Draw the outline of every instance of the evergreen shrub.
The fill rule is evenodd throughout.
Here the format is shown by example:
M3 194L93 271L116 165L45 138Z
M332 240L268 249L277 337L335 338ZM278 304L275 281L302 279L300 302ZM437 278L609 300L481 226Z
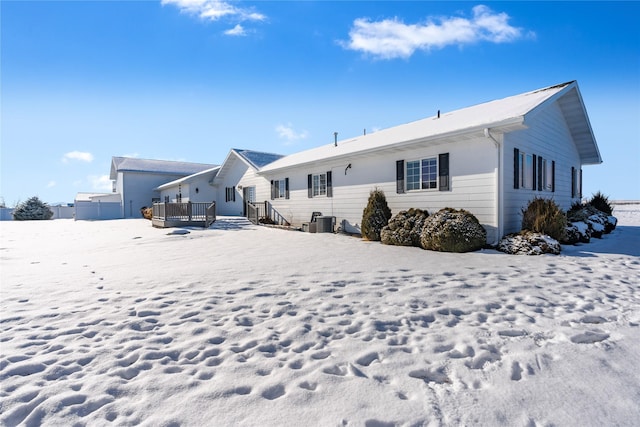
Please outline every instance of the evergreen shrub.
M13 216L14 220L48 220L52 218L54 214L47 204L43 202L36 196L30 198L26 201L17 205L13 212Z
M376 188L370 192L370 194L367 205L363 211L362 226L361 228L362 238L373 241L381 241L381 231L388 223L392 215L387 203L385 195L381 189Z
M458 210L450 208L444 208L434 214L429 216L425 221L422 231L421 238L421 247L425 249L446 252L454 252L458 253L474 251L482 248L486 243L486 231L473 214L463 209Z
M588 205L592 206L600 211L605 213L608 215L612 215L613 210L609 202L608 196L603 195L599 190L597 193L593 194L592 198L588 201Z

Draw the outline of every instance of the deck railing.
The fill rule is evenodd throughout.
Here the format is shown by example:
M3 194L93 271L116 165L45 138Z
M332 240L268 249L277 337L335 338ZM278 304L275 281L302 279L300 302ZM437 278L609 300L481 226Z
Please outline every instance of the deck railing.
M246 202L247 206L246 213L247 211L247 218L254 224L264 223L289 226L290 224L285 217L280 214L272 205L268 200L262 203L258 203Z
M166 203L154 203L152 208L153 214L153 220L160 221L167 223L202 223L207 229L216 219L216 209L215 202L209 203L196 202L176 203L164 202Z

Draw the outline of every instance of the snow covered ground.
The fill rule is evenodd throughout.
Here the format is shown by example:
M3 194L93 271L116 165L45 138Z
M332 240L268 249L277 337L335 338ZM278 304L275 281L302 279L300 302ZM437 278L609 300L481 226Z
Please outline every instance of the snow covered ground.
M415 248L386 246L340 235L299 233L254 226L236 218L222 218L208 230L190 229L190 234L169 234L171 230L155 229L144 219L91 222L67 220L1 223L0 418L1 425L298 426L346 426L495 425L516 426L567 425L638 425L640 411L640 205L616 206L619 227L611 234L589 244L564 248L561 256L512 256L489 250L465 254L436 253Z

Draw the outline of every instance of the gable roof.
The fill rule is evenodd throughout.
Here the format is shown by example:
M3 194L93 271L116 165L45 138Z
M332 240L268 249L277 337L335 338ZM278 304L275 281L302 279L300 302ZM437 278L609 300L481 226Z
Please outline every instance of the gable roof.
M291 167L358 154L364 154L387 149L398 149L417 142L423 143L452 140L467 134L483 132L486 127L498 131L507 132L526 128L528 115L550 102L558 102L580 154L583 164L594 164L602 162L576 82L573 81L453 111L353 138L322 146L287 156L262 168L260 172L269 172Z
M233 166L236 161L239 161L245 164L246 166L258 171L267 165L284 157L283 155L272 153L261 152L243 149L231 149L221 166L214 180L217 181L224 179L224 177Z
M125 157L117 157L113 156L112 161L110 179L113 180L117 179L117 173L126 171L133 172L145 172L149 173L187 176L213 167L217 165L176 161L156 160Z
M159 191L167 189L173 187L177 185L186 183L191 181L201 176L211 174L212 176L209 182L211 182L215 177L221 166L215 166L217 167L210 168L200 172L177 179L162 185L158 186L155 190Z

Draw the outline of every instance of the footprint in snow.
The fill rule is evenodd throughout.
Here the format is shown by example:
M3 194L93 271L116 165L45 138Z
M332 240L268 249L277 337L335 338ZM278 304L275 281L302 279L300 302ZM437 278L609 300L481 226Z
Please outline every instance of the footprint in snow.
M571 342L579 344L590 344L600 342L608 339L610 335L606 333L598 332L587 331L587 332L580 334L571 337Z

